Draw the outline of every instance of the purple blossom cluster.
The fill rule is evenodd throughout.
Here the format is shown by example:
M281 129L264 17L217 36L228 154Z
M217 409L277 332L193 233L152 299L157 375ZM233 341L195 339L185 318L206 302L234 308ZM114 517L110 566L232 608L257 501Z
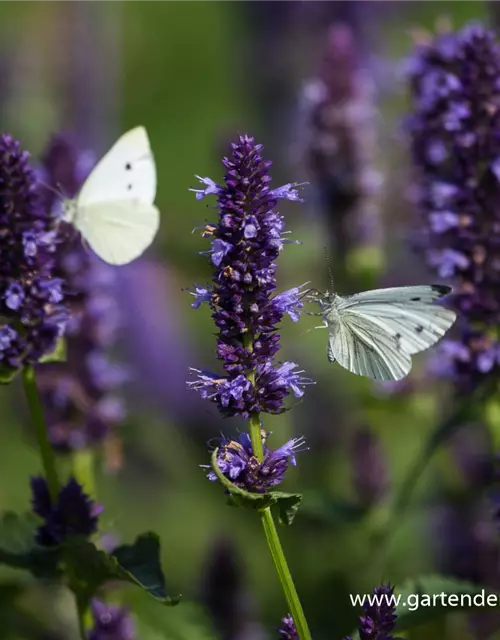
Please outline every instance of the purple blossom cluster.
M127 608L116 605L108 604L96 599L92 601L91 610L94 624L89 634L89 640L134 640L136 635L134 622Z
M55 255L57 242L56 219L44 206L38 192L36 175L28 162L28 154L21 149L20 143L8 135L0 135L0 234L2 241L2 258L0 266L0 368L7 375L21 368L26 364L34 364L43 356L54 350L67 320L67 315L64 305L63 282L55 273Z
M303 438L295 438L288 441L278 449L274 450L269 449L265 444L266 439L268 434L262 433L264 457L261 463L254 454L250 438L247 433L241 433L236 441L222 437L217 446L217 463L220 470L233 484L250 492L264 493L282 482L289 465L296 466L295 453L306 450ZM214 472L210 471L207 478L212 481L217 481L217 477Z
M42 477L33 477L31 481L33 512L42 518L44 522L37 529L36 540L39 545L48 547L60 545L68 536L77 535L88 537L97 531L99 514L103 511L102 506L96 504L86 495L78 482L73 477L61 488L56 501L52 501L46 480Z
M477 25L469 25L457 33L445 32L432 41L419 44L408 67L413 106L413 112L407 123L417 180L416 201L421 214L422 228L417 243L428 264L440 278L453 281L457 286L453 301L461 319L461 332L456 340L445 340L437 353L440 372L452 376L460 387L470 389L494 371L499 372L500 348L495 329L500 320L500 216L498 204L500 200L500 50L493 33Z
M396 607L392 600L393 596L394 588L388 584L375 588L371 598L371 602L366 598L363 608L363 614L359 619L359 625L358 630L359 640L398 640L389 633L394 629L397 617L395 613ZM350 640L349 637L344 640Z
M277 327L286 313L296 322L302 307L301 296L303 285L276 295L276 260L286 241L283 217L274 210L279 199L300 200L296 184L288 184L276 189L270 189L269 163L261 157L262 146L257 144L249 136L241 136L238 142L232 145L231 157L222 160L226 173L222 187L209 178L199 178L204 188L195 190L197 200L209 195L216 195L218 200L218 222L206 226L204 235L212 238L211 248L208 252L215 271L212 287L196 287L193 307L197 308L204 302L208 302L212 310L212 316L218 329L217 344L217 357L222 361L226 376L220 376L210 372L197 370L197 379L188 383L190 387L198 390L203 397L215 402L223 416L240 416L244 418L260 412L279 413L284 410L283 402L292 390L296 397L302 397L304 385L311 383L291 361L281 364L274 360L281 345Z
M294 621L291 615L289 614L283 618L281 622L281 626L278 630L279 636L279 640L300 640L296 630Z
M39 373L39 383L45 407L51 442L58 449L67 451L83 448L101 442L113 428L121 422L126 412L119 392L126 375L123 368L112 362L110 356L120 329L119 311L112 295L115 275L113 269L96 258L82 243L80 236L68 224L60 223L61 243L54 258L57 274L65 283L71 315L66 328L66 361L42 364ZM74 141L68 136L58 135L51 140L44 155L41 173L42 181L54 189L62 189L68 197L74 197L94 163L88 154L80 152ZM54 192L47 189L44 193L46 210L56 209L59 203Z

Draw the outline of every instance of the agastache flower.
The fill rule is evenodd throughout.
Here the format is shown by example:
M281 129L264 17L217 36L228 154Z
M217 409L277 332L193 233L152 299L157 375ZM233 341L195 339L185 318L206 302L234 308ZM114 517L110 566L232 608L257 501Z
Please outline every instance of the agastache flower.
M8 135L0 135L0 232L2 247L2 259L0 265L0 368L9 373L19 369L26 364L34 364L47 354L54 350L67 320L67 313L63 303L63 281L57 277L54 269L55 261L57 220L53 214L45 210L37 188L37 179L28 162L28 154L22 151L20 143Z
M110 604L94 599L91 605L91 611L94 624L89 634L89 640L133 640L136 638L135 625L128 609L117 605Z
M498 205L500 198L499 168L500 164L500 50L493 33L477 25L469 25L456 33L446 32L431 40L419 44L408 68L414 110L407 123L418 186L416 200L423 226L417 244L428 263L438 276L452 281L456 292L452 300L462 322L461 332L455 345L446 340L442 342L438 356L450 362L442 369L455 380L459 388L469 390L477 385L488 375L498 375L500 360L496 328L500 320L500 215Z
M209 178L199 178L206 188L202 190L194 190L198 199L213 194L218 198L218 222L210 225L211 249L207 252L215 269L212 288L195 287L193 307L197 308L205 301L209 303L215 323L219 331L217 339L217 356L222 361L225 374L221 376L207 371L193 370L198 376L187 384L200 392L203 397L215 402L223 415L247 417L256 412L279 413L284 410L283 401L292 392L298 397L302 396L304 385L311 383L293 363L281 364L274 359L281 345L277 327L286 313L296 322L302 307L301 297L303 285L276 295L276 260L285 243L284 219L274 209L279 199L299 200L296 182L271 190L269 171L271 163L261 158L262 145L256 145L252 137L243 136L233 145L231 157L222 159L226 172L223 185L219 185Z
M303 438L295 438L288 441L278 449L274 450L269 449L265 444L268 434L262 434L264 458L260 463L254 455L250 438L248 434L244 433L239 435L238 440L232 440L222 437L217 446L217 463L220 470L233 484L250 492L265 493L268 489L281 483L289 466L296 466L295 454L307 449ZM208 476L209 480L217 482L217 477L213 471L209 471Z
M36 540L39 545L48 547L60 545L68 536L77 535L88 537L97 531L99 514L104 510L100 505L96 505L84 492L82 488L73 477L61 488L55 503L51 498L46 480L42 477L33 477L31 481L33 512L44 519L44 523L39 526L36 535Z
M66 332L66 361L43 364L40 368L39 383L45 407L51 441L60 450L75 450L102 442L111 429L117 426L124 417L125 411L119 390L127 375L123 368L110 361L109 352L114 346L120 327L117 305L113 297L115 275L112 268L98 260L82 242L72 228L62 222L60 234L63 239L55 256L57 273L64 280L72 313ZM75 195L92 166L89 155L81 152L71 137L59 135L52 139L45 153L41 170L45 184L63 190L69 198ZM58 203L51 191L47 190L47 207L56 208Z
M363 605L364 613L359 619L359 640L399 640L389 633L394 629L397 618L395 614L396 607L393 594L394 588L388 584L375 588L371 596L366 598ZM350 638L345 638L345 640L350 640Z
M281 626L278 630L279 636L279 640L299 640L299 636L298 636L292 616L289 614L283 618L281 622Z
M376 200L381 184L381 177L374 167L375 147L375 109L373 95L373 85L369 73L364 67L360 47L355 33L348 24L336 23L330 27L322 61L316 76L304 84L299 112L300 121L298 127L300 134L298 146L302 162L306 167L330 232L337 254L342 257L351 249L366 243L378 242L380 233L379 215Z

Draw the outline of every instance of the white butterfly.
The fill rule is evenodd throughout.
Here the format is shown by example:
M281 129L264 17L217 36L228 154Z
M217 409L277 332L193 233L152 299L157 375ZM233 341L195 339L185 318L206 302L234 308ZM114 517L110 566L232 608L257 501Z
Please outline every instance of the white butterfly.
M379 380L398 380L403 378L411 371L411 356L430 347L440 339L456 320L456 312L431 303L451 292L451 287L440 285L423 285L372 290L344 297L328 293L322 298L313 298L320 306L325 328L329 329L328 359L339 364L353 373Z
M159 228L159 211L153 203L156 195L156 167L145 128L141 126L129 131L123 135L100 161L93 170L76 198L64 201L65 220L72 223L81 233L83 237L98 256L106 262L115 265L123 265L139 257L152 242Z

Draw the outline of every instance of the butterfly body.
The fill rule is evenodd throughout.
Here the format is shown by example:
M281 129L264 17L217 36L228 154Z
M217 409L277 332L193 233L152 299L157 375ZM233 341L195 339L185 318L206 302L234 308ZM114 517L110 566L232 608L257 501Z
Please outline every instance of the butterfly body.
M411 355L424 350L436 343L454 323L457 314L450 310L432 303L450 292L450 288L443 285L424 285L381 289L364 292L344 297L333 294L327 294L318 300L325 327L329 329L328 359L339 364L353 373L379 380L398 380L406 376L411 368Z
M88 177L76 198L63 203L65 220L71 223L77 228L93 250L102 260L114 265L122 265L130 262L140 256L153 240L159 227L159 211L153 203L156 195L156 169L145 127L137 127L123 135L99 162Z

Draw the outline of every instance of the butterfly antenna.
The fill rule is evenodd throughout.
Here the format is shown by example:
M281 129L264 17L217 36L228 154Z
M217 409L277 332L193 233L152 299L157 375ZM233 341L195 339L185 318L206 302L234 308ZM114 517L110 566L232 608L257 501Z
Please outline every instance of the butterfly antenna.
M39 183L44 187L56 195L61 198L65 198L64 194L46 183L40 180L39 179ZM60 187L60 186L59 182L58 184L57 182L56 187Z
M327 248L325 247L324 246L325 257L327 268L331 289L332 293L334 290L334 283L332 270L331 265L331 258Z

